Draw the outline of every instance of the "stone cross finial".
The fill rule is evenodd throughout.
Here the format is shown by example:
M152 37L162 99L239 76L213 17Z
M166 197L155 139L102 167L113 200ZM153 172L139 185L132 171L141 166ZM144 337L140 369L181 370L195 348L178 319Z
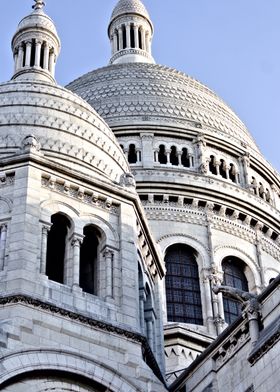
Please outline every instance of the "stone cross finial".
M45 2L42 0L34 0L35 2L35 4L31 7L35 10L39 10L41 9L45 6Z

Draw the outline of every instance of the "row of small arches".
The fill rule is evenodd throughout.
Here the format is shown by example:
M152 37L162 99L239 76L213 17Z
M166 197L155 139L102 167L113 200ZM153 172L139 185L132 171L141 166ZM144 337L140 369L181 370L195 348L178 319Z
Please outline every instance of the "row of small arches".
M262 183L257 181L255 177L252 177L251 180L251 187L253 191L254 194L262 198L266 201L270 203L272 203L271 193L270 193L269 189L265 187Z
M209 161L209 171L214 175L220 175L222 178L231 180L232 182L237 183L239 182L238 173L235 165L232 163L227 164L227 162L223 159L218 159L213 155L211 155Z
M53 73L55 58L54 49L49 47L48 43L45 41L42 42L35 39L33 39L22 43L15 54L16 70L19 70L25 67L38 67Z

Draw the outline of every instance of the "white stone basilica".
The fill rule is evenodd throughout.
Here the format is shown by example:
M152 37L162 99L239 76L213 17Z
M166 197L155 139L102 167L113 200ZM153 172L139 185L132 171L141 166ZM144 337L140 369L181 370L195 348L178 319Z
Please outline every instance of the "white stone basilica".
M141 0L119 0L113 11L108 29L112 52L109 65L80 77L65 88L58 86L55 80L55 66L60 50L60 41L53 21L45 13L43 0L35 0L34 11L20 22L12 41L15 68L12 80L0 85L0 390L7 392L166 392L222 392L277 391L280 379L274 376L280 369L279 273L280 269L280 177L264 158L244 125L228 106L207 87L181 72L155 63L152 53L153 24ZM271 370L263 371L271 363Z

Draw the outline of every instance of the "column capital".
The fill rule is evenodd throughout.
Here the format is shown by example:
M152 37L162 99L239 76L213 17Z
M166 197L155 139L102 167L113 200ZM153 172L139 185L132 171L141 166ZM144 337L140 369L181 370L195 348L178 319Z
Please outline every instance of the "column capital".
M80 247L83 241L84 236L79 234L73 234L73 235L71 239L71 245L74 247Z
M103 257L106 258L110 258L114 255L114 251L108 247L106 247L103 251Z

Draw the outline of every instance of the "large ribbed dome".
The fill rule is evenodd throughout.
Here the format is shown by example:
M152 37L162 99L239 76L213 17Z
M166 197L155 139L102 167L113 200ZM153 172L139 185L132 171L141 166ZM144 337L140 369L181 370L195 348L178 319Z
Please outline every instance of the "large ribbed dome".
M116 17L127 14L131 13L133 14L137 14L145 17L149 20L149 15L147 10L143 3L139 0L119 0L112 13L111 17L111 21L113 21Z
M97 111L108 123L112 127L131 124L137 125L158 124L190 126L190 125L202 127L201 132L205 131L219 138L230 138L239 144L244 143L254 149L258 149L253 139L244 125L230 108L214 93L204 85L190 77L174 69L158 65L139 63L127 63L105 67L89 73L69 84L68 88L75 92L93 106Z
M129 172L129 167L122 151L113 133L108 126L91 107L79 97L67 90L49 83L30 81L13 81L0 85L0 125L1 129L0 138L0 155L12 156L25 150L26 138L30 141L33 137L35 141L31 144L38 143L40 153L49 160L89 176L94 175L101 180L118 182L123 174Z

